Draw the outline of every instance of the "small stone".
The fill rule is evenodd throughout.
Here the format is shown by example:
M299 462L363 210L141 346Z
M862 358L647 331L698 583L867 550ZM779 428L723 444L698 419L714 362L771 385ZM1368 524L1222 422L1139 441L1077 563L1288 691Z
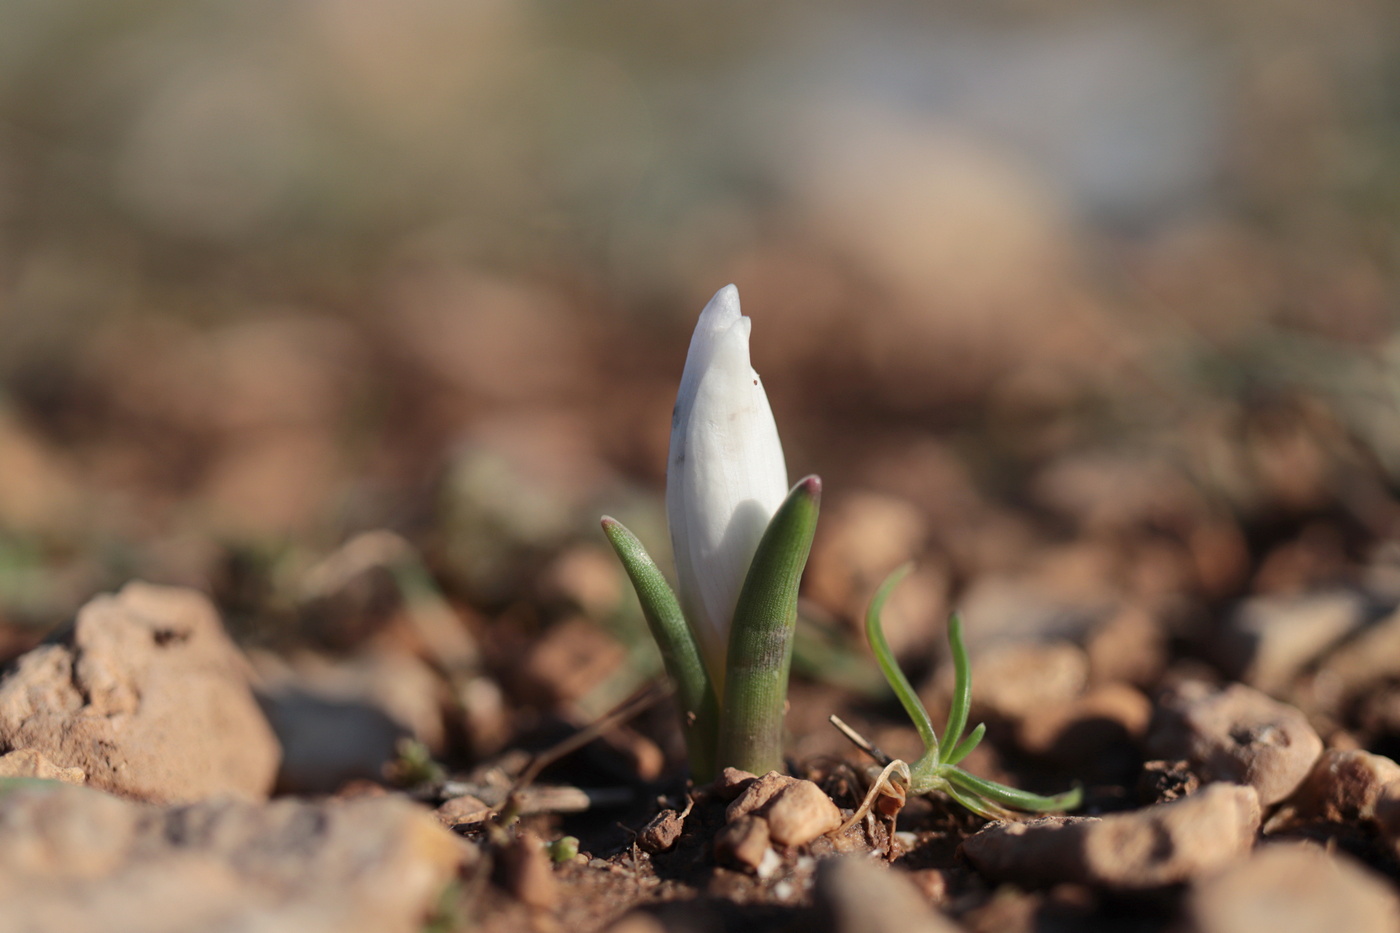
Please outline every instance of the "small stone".
M1400 928L1400 904L1387 882L1344 855L1330 854L1315 845L1288 843L1263 845L1252 857L1234 864L1218 874L1198 881L1186 899L1187 930L1191 933L1313 933L1320 930L1336 930L1351 933L1391 933Z
M446 826L453 827L478 823L490 818L493 812L492 808L478 798L471 795L463 795L447 800L434 811L439 820Z
M1049 885L1063 882L1087 884L1114 889L1143 890L1178 883L1226 865L1252 848L1261 818L1257 794L1250 786L1212 784L1193 796L1135 811L1103 817L1051 817L1019 822L993 822L963 842L961 849L974 866L990 879L1026 885Z
M80 767L62 768L55 765L35 749L22 749L0 755L0 778L9 777L19 777L61 781L73 785L83 785L86 781L86 774Z
M842 813L821 788L811 781L798 780L779 791L763 811L769 826L772 841L785 846L797 846L804 845L840 827L843 821Z
M558 888L549 856L540 837L530 832L525 832L511 840L501 851L502 870L505 886L519 901L532 908L542 910L551 910L557 905L559 897Z
M1400 857L1400 782L1394 782L1382 788L1374 807L1374 819L1383 837L1396 857Z
M908 874L910 879L928 902L938 906L945 905L949 898L949 884L947 872L941 869L933 868L910 870Z
M708 788L710 794L722 800L732 800L748 788L757 778L755 774L732 767L725 767L721 774Z
M779 792L797 782L796 778L774 771L770 771L747 786L733 802L726 808L726 821L731 822L739 817L762 810Z
M824 860L818 866L814 890L814 897L823 914L830 917L831 933L889 933L902 930L915 930L927 933L956 933L960 928L956 923L930 907L928 901L903 870L878 866L867 858L847 856Z
M1389 758L1359 750L1331 749L1321 756L1298 790L1288 802L1299 817L1335 822L1368 821L1375 819L1377 801L1387 785L1400 779L1400 765Z
M1064 704L1053 706L1028 714L1017 731L1019 744L1028 752L1068 766L1089 761L1101 765L1109 762L1115 752L1126 762L1136 762L1136 748L1144 737L1152 717L1152 702L1137 689L1124 683L1108 683L1091 688L1084 694Z
M988 714L1016 721L1071 701L1083 691L1088 679L1088 660L1082 649L1068 642L1055 642L1040 644L1019 642L999 644L988 648L981 657L974 661L972 674L973 702Z
M1172 801L1195 793L1200 787L1200 778L1191 770L1188 761L1146 761L1137 783L1136 791L1139 801L1145 805Z
M99 596L81 608L71 634L60 643L43 645L24 654L0 681L0 752L32 747L60 768L81 768L91 786L154 802L188 802L226 794L252 800L266 797L273 785L281 750L250 688L248 664L224 631L212 603L196 590L129 583L116 596Z
M1085 649L1089 661L1090 683L1097 684L1124 682L1145 689L1156 683L1166 663L1167 653L1164 630L1146 610L1135 606L1128 606L1114 613L1092 631L1086 640Z
M683 821L677 811L672 809L665 809L655 816L638 835L638 844L646 851L656 853L667 851L672 848L681 836L683 829Z
M1366 622L1367 606L1361 594L1341 590L1330 592L1256 597L1240 604L1227 620L1215 639L1215 655L1228 674L1263 691L1276 692L1285 689L1304 667Z
M765 861L765 856L772 852L769 842L769 834L767 822L761 817L745 815L729 822L715 835L715 858L723 864L757 873Z
M1269 806L1284 800L1298 788L1321 753L1323 743L1302 712L1243 685L1235 683L1218 692L1201 682L1187 681L1162 699L1147 742L1147 751L1155 758L1188 760L1204 779L1248 783L1258 791L1261 805Z

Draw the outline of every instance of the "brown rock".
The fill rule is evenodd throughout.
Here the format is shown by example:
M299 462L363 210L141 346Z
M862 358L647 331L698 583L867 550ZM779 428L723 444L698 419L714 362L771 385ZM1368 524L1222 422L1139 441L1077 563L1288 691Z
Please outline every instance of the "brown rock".
M1269 844L1261 847L1253 856L1230 866L1218 874L1198 881L1186 899L1187 930L1191 933L1313 933L1320 930L1344 930L1348 933L1390 933L1400 928L1400 906L1390 884L1344 855L1331 855L1316 846L1301 844Z
M1026 751L1065 764L1105 761L1117 753L1120 759L1135 759L1134 750L1144 737L1152 716L1152 703L1138 689L1123 683L1109 683L1095 687L1067 703L1049 707L1027 715L1018 728L1018 740Z
M810 597L829 611L850 618L859 617L870 595L889 573L922 551L928 530L926 516L918 507L903 499L871 492L855 492L843 496L824 511L824 534L814 542L809 561L812 584Z
M396 795L343 802L287 800L258 804L226 799L169 808L132 802L90 789L52 783L0 792L0 889L5 929L136 931L155 933L256 928L274 933L413 933L472 848L440 826L427 811Z
M1367 604L1359 594L1347 590L1297 595L1255 597L1240 604L1227 620L1215 639L1215 654L1227 673L1267 693L1283 690L1304 667L1366 621Z
M0 755L0 778L34 778L46 780L56 780L75 785L83 785L86 781L86 776L82 768L59 768L34 749L23 749Z
M1378 800L1387 785L1400 779L1400 765L1389 758L1359 750L1331 749L1322 755L1288 804L1300 818L1338 822L1374 819Z
M683 821L678 812L672 809L665 809L655 816L638 835L637 842L644 850L654 853L667 851L672 848L681 836L683 829Z
M708 792L722 800L732 800L748 788L757 778L755 774L732 767L725 767L717 779L708 788Z
M1053 817L1020 822L993 822L963 842L961 850L978 870L993 880L1038 885L1066 882L1129 890L1153 888L1177 883L1219 868L1252 849L1261 818L1258 798L1252 787L1215 783L1193 796L1136 811L1104 817Z
M763 809L782 790L796 783L799 779L774 771L770 771L747 786L726 809L726 821L731 822L738 818Z
M516 898L529 907L541 910L551 910L558 904L559 892L549 856L540 837L531 832L525 832L511 840L500 852L504 884Z
M772 852L769 842L770 838L766 821L762 817L743 815L729 822L715 835L715 858L722 863L748 871L759 872L764 866Z
M452 827L482 822L492 815L493 809L478 798L468 794L448 799L433 812L445 826Z
M61 768L82 768L91 785L138 798L162 802L189 801L219 795L260 799L270 791L281 752L249 688L246 664L224 632L210 602L196 591L131 583L117 595L98 597L81 609L71 636L62 644L45 645L26 653L0 682L0 751L34 748Z
M823 914L830 917L832 933L887 933L904 930L932 933L954 933L961 929L954 921L930 907L928 902L904 871L876 865L866 858L848 856L823 860L818 867L814 890L814 897Z
M1322 742L1301 711L1237 683L1217 692L1201 682L1190 681L1180 685L1162 699L1147 744L1147 751L1155 758L1188 760L1204 779L1248 783L1258 791L1261 805L1268 806L1285 799L1299 787L1322 751Z
M1167 656L1164 631L1150 613L1140 607L1128 606L1114 613L1092 631L1086 641L1085 650L1088 657L1091 683L1099 684L1125 682L1144 689L1154 684L1165 666Z
M1374 819L1383 837L1396 855L1400 858L1400 782L1394 782L1383 787L1374 807Z
M1365 690L1377 681L1400 677L1400 609L1362 631L1354 638L1332 651L1322 663L1319 674L1324 675L1352 695Z
M1083 691L1088 679L1088 660L1081 648L1067 642L1041 643L1004 643L989 648L972 666L973 702L988 714L1017 721L1071 701Z
M842 813L826 794L812 781L798 780L779 791L763 811L773 841L783 846L797 846L804 845L840 827L843 821Z

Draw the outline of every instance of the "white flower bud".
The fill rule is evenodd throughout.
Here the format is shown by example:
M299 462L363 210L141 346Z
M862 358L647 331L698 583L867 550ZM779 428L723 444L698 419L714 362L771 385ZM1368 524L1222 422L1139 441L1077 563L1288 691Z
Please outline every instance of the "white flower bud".
M749 361L750 319L741 315L737 288L730 284L719 290L701 313L688 352L673 417L667 475L667 512L678 578L680 601L717 688L721 693L730 626L742 585L763 533L788 492L786 467L777 429L762 383Z

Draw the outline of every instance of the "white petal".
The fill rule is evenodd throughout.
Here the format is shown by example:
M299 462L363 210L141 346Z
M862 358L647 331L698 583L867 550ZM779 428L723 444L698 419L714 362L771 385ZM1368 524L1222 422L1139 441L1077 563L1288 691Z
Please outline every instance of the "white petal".
M667 505L682 604L718 686L722 680L728 633L738 595L759 540L788 491L786 468L776 426L766 395L749 359L750 319L740 316L737 291L731 285L717 293L703 312L692 342L676 406L668 468Z

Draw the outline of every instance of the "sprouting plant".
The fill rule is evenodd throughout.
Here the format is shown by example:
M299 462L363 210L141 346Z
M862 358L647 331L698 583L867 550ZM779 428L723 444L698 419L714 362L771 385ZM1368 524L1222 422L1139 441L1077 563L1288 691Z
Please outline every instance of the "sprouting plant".
M698 782L708 781L727 765L760 774L782 766L782 725L793 646L798 588L811 546L820 503L821 480L810 475L789 488L783 451L766 393L749 357L750 319L741 315L737 288L721 288L702 311L689 348L674 410L667 470L667 511L679 590L679 599L639 540L615 519L603 517L603 528L631 580L679 701L692 774Z
M921 795L939 791L976 814L991 819L1014 819L1015 811L1042 812L1072 810L1081 804L1082 791L1079 787L1055 796L1036 795L972 775L958 766L978 745L986 732L984 723L965 735L971 702L970 666L957 613L949 617L948 636L954 667L954 691L941 742L928 713L894 657L882 630L881 613L892 591L912 568L907 564L888 576L870 603L865 619L866 635L880 669L918 731L926 752L911 765L899 759L890 760L833 715L832 722L857 744L885 766L847 825L852 825L870 811L878 798L889 798L889 803L880 808L889 816L899 811L908 795Z

